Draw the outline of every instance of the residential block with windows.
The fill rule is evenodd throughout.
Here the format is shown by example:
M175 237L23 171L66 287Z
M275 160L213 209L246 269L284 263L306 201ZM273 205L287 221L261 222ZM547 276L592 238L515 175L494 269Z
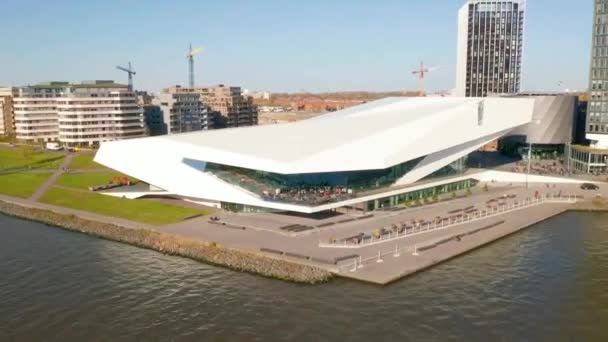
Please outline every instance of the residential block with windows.
M11 87L0 88L0 136L6 136L14 134L14 118L12 100L15 93L15 89Z
M61 96L65 89L69 86L69 82L47 82L18 88L16 95L13 99L14 122L16 138L21 141L26 142L40 142L57 141L59 137L59 133L57 107L57 98Z
M203 105L208 108L210 112L216 112L214 119L216 128L250 126L257 125L258 121L258 114L257 107L253 103L253 98L248 96L243 95L240 87L219 85L212 87L201 87L195 88L200 94Z
M57 98L57 109L59 125L59 141L69 146L95 146L102 142L140 137L144 136L143 110L139 104L136 95L125 86L117 84L112 81L92 81L79 84L73 84L66 88L61 97Z
M16 139L26 142L39 142L58 141L67 146L98 146L101 141L119 140L144 136L143 112L134 93L128 90L126 85L117 84L112 81L96 80L73 84L66 82L50 82L17 88L13 101L14 122Z
M177 86L164 89L157 97L152 100L153 107L146 107L146 120L148 123L151 135L173 134L204 130L211 128L212 124L207 117L207 113L202 106L199 93L192 88Z

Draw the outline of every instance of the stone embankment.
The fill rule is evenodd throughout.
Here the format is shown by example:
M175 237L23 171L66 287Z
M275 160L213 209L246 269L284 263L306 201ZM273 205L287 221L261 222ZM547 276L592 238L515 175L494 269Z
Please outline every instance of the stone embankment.
M66 215L47 210L22 206L0 200L0 213L43 223L69 230L81 232L110 240L153 250L167 254L180 256L203 262L236 270L288 281L313 284L326 281L333 277L332 273L313 266L300 264L243 251L227 248L216 243L184 238L147 229L131 229L112 224L83 219L73 215Z
M580 201L573 205L570 210L576 211L599 212L608 212L608 199L601 196L597 196L591 200L584 201Z

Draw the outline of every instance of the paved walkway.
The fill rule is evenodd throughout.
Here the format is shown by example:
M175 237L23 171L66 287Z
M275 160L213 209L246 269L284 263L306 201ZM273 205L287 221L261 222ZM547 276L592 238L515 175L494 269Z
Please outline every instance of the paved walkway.
M35 202L36 202L47 192L49 188L53 186L60 176L66 171L63 170L67 169L72 162L76 154L67 154L61 166L57 169L55 171L52 176L48 178L46 182L28 199Z
M571 206L562 204L546 204L532 208L527 209L520 215L507 215L503 217L504 223L492 228L469 235L464 235L456 239L431 249L414 253L414 245L397 246L402 251L396 255L393 251L397 245L389 246L377 251L382 255L380 264L377 257L364 263L362 268L347 263L341 267L340 275L351 278L379 284L385 284L422 270L494 241L566 211ZM485 224L498 222L496 217L492 220L488 220ZM488 260L488 264L495 261ZM475 229L472 225L469 230ZM454 236L459 234L451 234Z
M37 169L16 169L4 170L0 171L0 175L3 174L27 173L52 173L56 171L56 169L53 169L39 168Z

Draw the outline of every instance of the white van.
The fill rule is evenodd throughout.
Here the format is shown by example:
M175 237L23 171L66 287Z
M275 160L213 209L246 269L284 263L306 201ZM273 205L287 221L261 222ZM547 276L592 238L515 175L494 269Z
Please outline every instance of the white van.
M58 151L63 149L63 148L59 143L55 142L49 142L47 143L46 144L46 149L49 150Z

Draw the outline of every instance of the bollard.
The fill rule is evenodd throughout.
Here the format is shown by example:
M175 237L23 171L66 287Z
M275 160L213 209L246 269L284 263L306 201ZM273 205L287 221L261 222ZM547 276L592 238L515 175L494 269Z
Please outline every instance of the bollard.
M414 251L412 254L414 256L418 256L419 255L417 251L417 246L415 246Z
M359 260L357 268L358 267L360 269L364 267L364 266L362 262L362 256L359 256Z
M357 263L358 259L355 258L354 260L353 267L350 271L350 272L354 272L356 271L358 267L357 268Z
M400 254L398 249L398 245L395 245L395 251L393 255L396 259L396 257L400 257Z
M381 259L381 251L378 251L378 254L376 262L378 263L382 263L383 261L383 259Z

